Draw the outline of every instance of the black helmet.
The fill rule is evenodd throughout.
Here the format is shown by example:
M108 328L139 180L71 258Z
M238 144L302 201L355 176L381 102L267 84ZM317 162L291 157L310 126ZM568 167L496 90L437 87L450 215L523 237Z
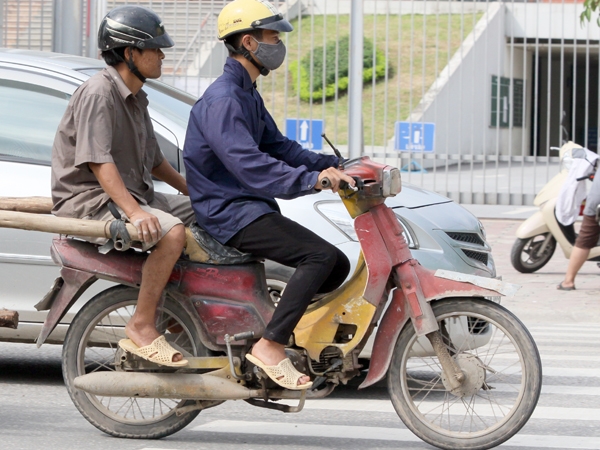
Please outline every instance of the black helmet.
M136 47L140 49L151 48L168 48L174 46L174 42L165 30L161 20L154 12L147 8L140 6L121 6L113 9L105 16L100 25L98 33L98 46L101 51L105 51L121 47Z

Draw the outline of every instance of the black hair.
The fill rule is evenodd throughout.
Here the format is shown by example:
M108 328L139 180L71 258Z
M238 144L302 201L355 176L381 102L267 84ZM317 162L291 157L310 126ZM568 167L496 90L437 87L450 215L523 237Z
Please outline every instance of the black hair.
M234 49L238 49L242 46L241 41L243 36L248 34L258 40L262 40L263 36L263 29L252 29L254 30L249 30L233 34L227 37L224 41L225 43L231 45ZM234 56L235 53L228 49L229 53L229 56Z
M101 55L105 62L109 66L115 66L120 63L125 61L125 49L128 47L118 47L120 48L115 48L111 50L106 50L101 52ZM130 47L131 49L135 49L141 52L144 51L135 47Z
M113 49L102 51L101 55L105 62L109 66L115 66L124 61L125 57L124 56L125 47L121 47Z

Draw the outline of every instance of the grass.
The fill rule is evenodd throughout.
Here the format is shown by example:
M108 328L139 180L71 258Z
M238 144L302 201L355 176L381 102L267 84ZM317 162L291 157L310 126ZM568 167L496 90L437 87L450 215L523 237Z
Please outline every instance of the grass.
M366 145L383 146L394 134L395 121L405 120L416 106L480 18L482 13L462 15L370 15L364 17L365 36L373 40L377 48L385 53L393 70L385 80L363 85L363 107L364 139ZM285 132L285 118L301 118L324 119L326 134L337 145L346 145L348 132L348 96L344 94L333 100L325 102L307 102L300 100L297 89L291 85L291 76L288 71L289 62L302 58L314 47L323 46L328 42L337 40L350 32L349 15L331 16L307 16L293 21L294 31L285 37L288 51L286 64L266 78L261 77L259 88L267 106L281 130Z

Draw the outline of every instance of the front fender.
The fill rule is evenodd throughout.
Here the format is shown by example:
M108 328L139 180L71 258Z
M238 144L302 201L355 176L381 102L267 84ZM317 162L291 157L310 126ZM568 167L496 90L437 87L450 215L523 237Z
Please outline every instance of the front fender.
M434 272L418 265L414 267L427 302L457 297L495 297L501 295L514 295L518 286L498 280L441 270ZM368 374L359 389L368 387L381 380L386 374L390 364L397 339L404 326L409 326L408 321L410 317L408 313L409 309L408 299L400 288L396 288L389 306L380 322L374 342Z
M546 221L541 210L539 210L526 220L520 225L516 232L516 237L522 239L526 239L543 234L545 234L550 231L546 223Z

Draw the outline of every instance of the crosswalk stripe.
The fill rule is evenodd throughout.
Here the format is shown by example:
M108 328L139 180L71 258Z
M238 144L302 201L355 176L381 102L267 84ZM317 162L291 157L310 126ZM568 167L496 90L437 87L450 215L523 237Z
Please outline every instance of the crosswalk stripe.
M544 376L561 377L587 377L594 378L600 377L600 369L596 368L565 368L547 367L543 367L542 371Z
M307 400L303 409L310 410L360 411L367 412L396 413L394 408L390 401L384 400L354 399L324 399L320 400ZM531 419L557 420L600 421L600 409L590 408L541 407L537 406ZM484 411L481 404L477 409L478 414L489 416L494 414L490 411ZM437 403L429 402L422 402L423 409L437 405ZM297 405L297 401L282 401L278 403L293 405Z
M600 325L596 323L591 324L575 324L577 325L565 324L530 326L527 328L531 331L541 330L544 331L555 331L559 330L562 331L569 330L575 333L594 331L600 331Z
M546 336L563 339L579 339L583 338L596 339L600 339L600 332L590 333L567 333L569 332L561 333L554 333L549 331L545 331L541 332L537 331L532 333L534 339L537 337L546 337Z
M410 431L402 428L394 428L314 424L298 423L250 422L242 421L218 420L194 427L192 431L238 434L323 437L335 439L355 439L412 442L421 442L421 440ZM517 435L501 446L522 447L537 447L559 449L581 449L598 450L598 437L588 437L537 435Z

